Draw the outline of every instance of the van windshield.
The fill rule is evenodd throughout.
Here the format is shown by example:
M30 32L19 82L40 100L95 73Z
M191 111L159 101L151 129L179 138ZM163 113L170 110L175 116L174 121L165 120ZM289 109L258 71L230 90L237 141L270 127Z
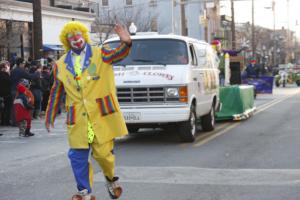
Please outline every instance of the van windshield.
M187 46L185 42L180 40L172 39L142 39L138 40L133 40L132 47L130 54L126 58L121 61L113 64L116 65L120 65L124 66L129 65L179 65L188 64L188 59ZM115 48L119 45L120 41L110 42L105 44L109 44L110 48Z

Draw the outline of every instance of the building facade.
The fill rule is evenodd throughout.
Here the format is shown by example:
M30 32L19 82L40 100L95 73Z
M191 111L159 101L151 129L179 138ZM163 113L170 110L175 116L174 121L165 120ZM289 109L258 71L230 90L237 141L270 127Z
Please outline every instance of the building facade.
M0 1L0 42L1 40L0 49L0 59L7 59L11 60L13 57L20 56L26 58L32 56L32 48L33 34L32 28L33 16L32 3L28 2L29 0L19 1L8 0L4 1ZM59 36L60 31L65 23L72 20L78 20L84 23L90 28L95 18L95 15L90 8L85 10L79 10L80 5L75 4L70 8L65 8L58 6L63 4L54 2L54 7L51 0L42 0L42 24L43 44L54 48L60 45Z

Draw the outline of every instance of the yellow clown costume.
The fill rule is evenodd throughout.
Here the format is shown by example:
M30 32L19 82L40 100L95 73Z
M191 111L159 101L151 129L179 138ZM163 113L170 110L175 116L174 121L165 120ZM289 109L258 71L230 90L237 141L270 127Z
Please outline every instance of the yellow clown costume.
M114 176L114 167L113 142L114 138L128 134L125 122L120 109L116 94L116 90L112 63L119 61L127 56L130 50L130 45L121 42L119 47L112 49L105 45L101 47L91 46L87 28L79 22L74 21L66 24L61 32L60 39L64 46L66 53L56 63L53 69L54 83L51 90L45 120L46 125L53 125L62 99L65 93L65 105L67 113L66 120L66 124L68 132L68 139L70 147L69 156L79 192L85 188L90 194L92 185L92 168L89 164L89 157L90 151L93 157L98 163L102 169L105 176L112 180ZM68 34L76 31L80 31L86 41L86 45L79 55L73 52L66 38Z

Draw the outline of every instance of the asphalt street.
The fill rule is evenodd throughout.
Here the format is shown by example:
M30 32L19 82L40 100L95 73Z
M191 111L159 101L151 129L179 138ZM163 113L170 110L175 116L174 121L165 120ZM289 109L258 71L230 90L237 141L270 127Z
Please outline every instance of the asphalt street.
M244 121L235 122L229 121L219 122L213 132L205 133L200 130L194 143L180 143L175 133L168 133L158 129L154 130L143 130L139 133L121 138L116 141L116 172L120 177L124 192L121 200L218 200L300 200L300 158L299 153L300 139L299 135L300 131L299 115L300 111L300 89L293 86L275 89L273 95L258 95L255 101L256 109L254 116ZM50 134L45 131L42 120L33 120L32 129L36 136L28 138L19 138L17 127L0 127L0 131L3 135L0 139L0 200L54 200L71 199L72 194L76 192L76 187L67 156L68 147L64 114L56 119L55 127ZM98 200L110 199L104 187L104 180L99 169L94 162L95 176L94 193Z

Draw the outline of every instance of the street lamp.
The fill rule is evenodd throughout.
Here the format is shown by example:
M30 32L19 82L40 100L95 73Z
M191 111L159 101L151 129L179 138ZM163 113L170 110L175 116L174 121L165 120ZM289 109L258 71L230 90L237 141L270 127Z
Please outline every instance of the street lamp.
M129 31L131 35L136 35L137 29L136 25L132 22L131 23L131 24L129 28Z
M172 14L171 19L172 17L171 21L172 25L171 23L172 27L171 25L172 31L172 33L175 34L174 21L174 8L176 5L176 1L175 0L171 0L171 16Z
M263 68L265 68L266 60L266 54L265 56L266 46L264 45L262 45L262 60Z
M278 58L277 64L280 64L281 60L281 57L280 52L281 52L280 48L277 48L276 53L279 55L275 57L279 57Z
M275 48L276 43L275 45L276 41L275 43L276 37L276 29L275 25L276 27L275 8L275 0L272 0L272 3L271 7L265 7L265 9L272 9L273 15L273 39L274 43L273 56L273 65L277 64L276 63L276 46Z

